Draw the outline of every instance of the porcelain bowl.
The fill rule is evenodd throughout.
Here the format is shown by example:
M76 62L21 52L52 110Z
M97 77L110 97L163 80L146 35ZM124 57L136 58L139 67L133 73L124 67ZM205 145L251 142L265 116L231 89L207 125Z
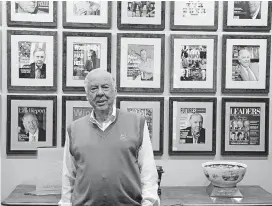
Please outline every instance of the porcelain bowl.
M236 184L242 180L246 172L247 166L246 164L236 162L218 161L215 161L211 162L207 162L202 164L205 176L209 179L214 186L226 188L227 187L236 187Z

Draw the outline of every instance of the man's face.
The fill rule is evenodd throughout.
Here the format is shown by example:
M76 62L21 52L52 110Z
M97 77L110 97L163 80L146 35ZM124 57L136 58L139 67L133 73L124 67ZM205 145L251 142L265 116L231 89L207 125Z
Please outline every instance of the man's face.
M112 78L110 75L103 73L104 74L96 73L91 76L88 82L90 82L88 86L87 87L87 96L88 100L92 107L96 110L105 111L109 111L113 106L114 101L116 96L116 92L114 86L113 88Z
M33 13L35 10L37 5L37 1L19 1L17 2L16 2L21 10L22 10L27 13Z
M250 11L250 12L253 16L254 14L260 6L261 2L259 1L248 1L248 3Z
M243 50L239 52L238 60L241 65L245 67L249 67L250 65L250 54L247 50Z
M41 66L42 66L45 60L45 55L44 51L38 51L34 53L34 61L36 65L40 67Z
M27 116L26 116L23 121L24 127L33 134L35 133L38 127L38 124L36 119L31 115Z
M199 115L194 115L191 117L190 124L191 122L191 126L194 132L200 132L201 128L202 130L203 122L202 117Z
M143 49L140 53L141 59L146 59L146 55L147 57L146 52L145 50L144 50Z

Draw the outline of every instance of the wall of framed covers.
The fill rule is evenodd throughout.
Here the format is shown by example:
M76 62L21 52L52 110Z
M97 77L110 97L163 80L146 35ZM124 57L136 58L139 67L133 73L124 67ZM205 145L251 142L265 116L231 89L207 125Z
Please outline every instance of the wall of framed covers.
M36 146L52 146L63 147L66 124L75 119L91 111L84 96L83 83L84 77L91 68L103 68L111 72L116 77L118 92L117 106L132 112L139 112L145 116L149 126L156 162L166 171L163 175L161 186L193 185L207 185L208 181L203 174L201 163L213 160L228 160L242 162L249 166L242 184L249 185L259 185L272 193L272 181L270 177L272 170L272 146L271 142L272 114L271 103L272 99L270 71L271 59L271 2L262 2L262 8L251 18L249 14L233 12L246 8L246 2L239 1L235 3L219 2L188 3L184 2L159 2L141 7L127 2L102 2L99 9L83 11L85 15L80 15L80 8L87 8L84 4L75 4L71 2L39 3L34 20L33 15L20 13L15 2L2 2L1 14L1 82L0 86L1 106L0 132L1 138L1 199L5 198L20 183L35 183ZM36 143L27 144L29 139L24 132L22 118L26 112L34 112L44 133ZM203 123L197 143L192 139L190 119L200 119ZM35 56L39 56L39 72L33 72ZM146 63L142 63L141 57L146 59ZM249 65L252 70L245 70ZM79 9L72 12L73 8Z

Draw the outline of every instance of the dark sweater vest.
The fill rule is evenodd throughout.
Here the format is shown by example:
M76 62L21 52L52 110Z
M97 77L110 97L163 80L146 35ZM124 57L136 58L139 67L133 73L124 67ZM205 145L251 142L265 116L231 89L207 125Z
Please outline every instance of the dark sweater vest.
M143 136L144 118L138 114L122 111L117 108L116 115L116 119L104 132L89 120L90 116L88 115L75 121L68 127L68 131L70 140L70 149L71 155L75 158L76 166L76 177L71 200L73 206L84 206L82 205L95 206L105 205L108 206L136 206L141 205L142 196L141 195L141 190L140 169L138 163L138 151L142 143Z

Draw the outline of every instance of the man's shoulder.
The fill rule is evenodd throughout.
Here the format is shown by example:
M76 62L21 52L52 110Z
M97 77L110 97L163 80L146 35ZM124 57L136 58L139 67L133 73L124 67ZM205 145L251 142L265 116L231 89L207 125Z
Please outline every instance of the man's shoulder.
M84 122L88 122L90 118L90 114L85 116L84 116L77 119L73 121L72 122L70 125L80 125L84 123Z

